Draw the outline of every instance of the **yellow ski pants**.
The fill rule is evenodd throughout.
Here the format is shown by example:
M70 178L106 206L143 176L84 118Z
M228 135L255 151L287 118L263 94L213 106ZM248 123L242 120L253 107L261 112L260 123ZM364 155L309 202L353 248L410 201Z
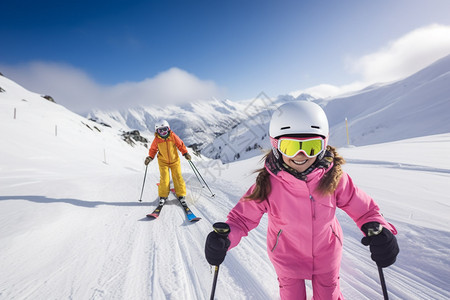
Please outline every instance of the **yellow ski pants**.
M160 183L158 189L159 197L168 197L170 190L170 172L172 175L172 179L174 184L175 192L178 197L182 196L186 196L186 187L185 182L182 176L180 160L170 164L168 164L158 159L159 168L160 172Z

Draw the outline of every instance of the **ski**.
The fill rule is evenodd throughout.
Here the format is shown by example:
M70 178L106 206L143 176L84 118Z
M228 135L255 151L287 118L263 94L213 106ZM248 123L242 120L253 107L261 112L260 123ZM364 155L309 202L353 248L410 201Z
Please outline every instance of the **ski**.
M185 201L181 201L177 196L174 188L171 188L170 190L174 196L178 199L184 210L189 221L191 222L195 222L200 220L201 218L196 216L190 209L187 205Z
M147 214L146 217L153 219L154 219L158 218L162 209L164 205L165 204L159 204L152 213ZM158 186L159 186L159 183L155 184Z
M161 205L161 204L157 206L153 212L146 215L149 218L155 219L159 217L161 211L164 205Z
M170 191L173 195L174 197L178 199L186 214L187 219L191 222L195 222L200 220L202 218L196 216L187 205L185 201L181 201L177 196L174 188L171 188ZM145 215L149 218L155 219L159 217L160 212L162 209L163 205L158 205L155 210L152 213ZM159 186L159 183L157 183L157 186Z

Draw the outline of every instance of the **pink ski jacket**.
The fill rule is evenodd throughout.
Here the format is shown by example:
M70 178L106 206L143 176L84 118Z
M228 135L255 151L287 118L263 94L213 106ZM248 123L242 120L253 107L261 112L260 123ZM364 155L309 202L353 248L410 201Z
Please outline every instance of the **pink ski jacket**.
M335 215L336 207L344 210L355 222L359 229L366 222L377 221L396 235L396 229L382 217L378 206L371 197L355 186L350 177L344 172L334 193L324 196L315 191L323 175L332 167L327 169L316 169L308 175L306 181L300 180L285 171L280 171L276 175L269 171L272 190L266 201L257 201L244 199L254 190L254 184L246 193L228 215L227 223L231 230L229 236L231 244L229 250L237 245L243 236L247 236L249 231L257 227L264 213L268 213L267 246L268 255L279 277L307 279L312 279L312 275L324 273L339 269L343 244L343 232Z

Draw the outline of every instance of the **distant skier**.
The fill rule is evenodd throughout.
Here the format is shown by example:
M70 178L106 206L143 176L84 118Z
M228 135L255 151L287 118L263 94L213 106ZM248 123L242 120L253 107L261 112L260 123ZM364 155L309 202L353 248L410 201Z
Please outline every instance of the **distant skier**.
M160 204L164 204L167 199L170 192L170 172L171 172L176 195L182 204L185 200L186 192L186 186L182 176L179 156L177 150L178 149L187 160L192 160L185 145L181 139L172 131L170 129L169 123L165 120L161 120L155 124L155 137L149 149L149 155L145 160L145 165L148 165L154 158L157 155L160 173L160 183L158 188L158 192L160 199Z
M228 250L238 245L242 237L247 236L249 231L257 227L264 213L268 213L267 251L278 277L281 299L306 299L305 279L312 281L313 299L344 299L339 287L339 273L343 243L343 233L335 214L336 208L340 208L347 213L366 236L361 240L364 245L370 245L371 257L379 267L387 267L394 263L399 252L399 248L395 236L397 232L394 226L387 222L381 214L378 206L371 197L355 186L350 176L343 171L341 167L345 162L332 146L327 146L329 133L327 117L321 107L312 102L301 101L284 104L276 110L271 119L269 133L273 151L266 156L264 168L260 169L255 182L228 215L226 223L219 222L213 225L217 231L211 232L206 239L205 250L205 257L212 266L222 264ZM230 232L227 239L220 232Z

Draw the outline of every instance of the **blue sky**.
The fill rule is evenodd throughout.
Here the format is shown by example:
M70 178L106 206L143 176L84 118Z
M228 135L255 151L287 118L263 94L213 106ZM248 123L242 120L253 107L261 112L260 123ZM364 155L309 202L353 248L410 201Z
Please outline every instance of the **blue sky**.
M349 0L287 1L248 0L236 1L146 1L104 0L37 1L25 0L2 3L2 24L0 28L0 72L33 91L54 96L56 101L78 112L86 111L91 107L119 106L123 107L136 104L151 105L156 102L179 103L199 98L208 99L212 98L237 100L250 99L263 92L271 97L298 91L307 91L320 96L328 96L379 81L387 81L403 77L450 53L450 0L420 1L416 0L376 1Z

